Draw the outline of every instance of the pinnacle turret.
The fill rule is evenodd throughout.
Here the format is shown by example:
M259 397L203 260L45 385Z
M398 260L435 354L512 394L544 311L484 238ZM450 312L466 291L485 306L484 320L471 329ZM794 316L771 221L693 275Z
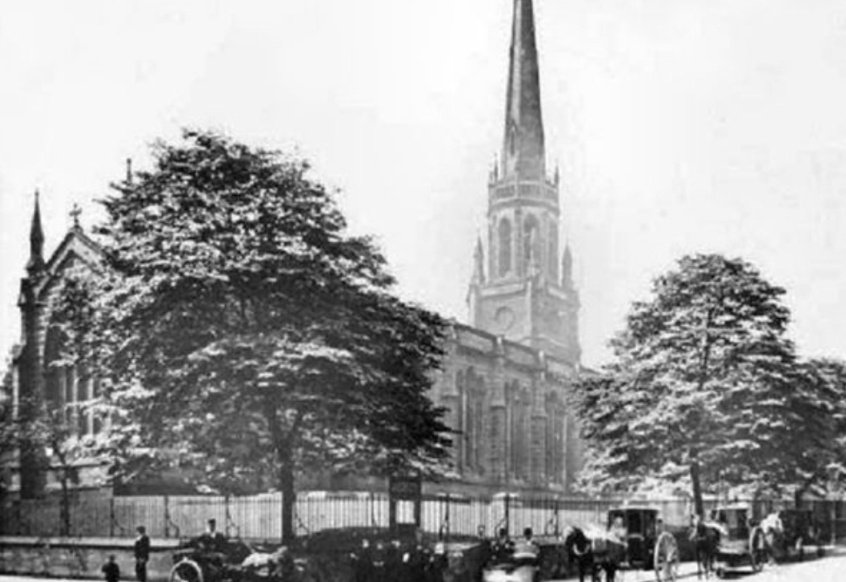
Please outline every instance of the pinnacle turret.
M30 231L30 257L26 267L30 274L39 270L44 266L43 250L44 242L44 236L41 221L39 199L39 193L36 189L34 209Z
M569 244L566 244L562 259L561 276L561 286L567 289L573 289L572 270L572 264L573 260Z
M481 238L477 238L477 240L474 252L474 266L471 284L482 284L485 282L484 267L484 255Z

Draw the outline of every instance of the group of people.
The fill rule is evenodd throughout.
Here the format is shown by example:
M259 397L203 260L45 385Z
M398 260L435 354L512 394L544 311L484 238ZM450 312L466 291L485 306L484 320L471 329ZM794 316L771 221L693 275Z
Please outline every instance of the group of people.
M438 543L432 551L422 543L421 537L418 532L415 542L404 546L398 539L387 543L379 541L372 545L367 537L361 541L361 546L350 555L355 582L392 582L396 581L411 582L442 582L448 561L444 545Z
M495 539L490 543L489 552L490 554L489 563L500 563L510 561L521 564L527 564L536 565L539 554L539 547L534 541L532 528L528 527L524 529L523 537L513 541L509 536L506 528L500 528Z
M136 529L137 534L133 546L133 552L135 564L135 577L138 582L147 582L147 567L150 557L151 543L145 527L140 525ZM214 553L222 553L225 542L225 536L216 529L216 519L208 519L206 531L195 540L204 550ZM106 582L119 582L121 575L120 568L117 563L115 555L110 555L101 570Z

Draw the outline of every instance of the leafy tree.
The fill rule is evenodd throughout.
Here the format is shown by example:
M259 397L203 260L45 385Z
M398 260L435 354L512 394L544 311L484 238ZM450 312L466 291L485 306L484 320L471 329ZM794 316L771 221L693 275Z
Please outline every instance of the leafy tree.
M625 329L611 341L616 360L598 374L585 377L577 388L577 403L588 450L581 485L587 489L629 491L659 484L688 488L688 472L692 454L697 454L712 490L717 481L752 490L790 486L801 488L818 462L810 451L824 450L831 434L831 393L812 368L798 360L786 333L790 313L782 303L784 290L767 282L750 263L717 255L696 255L683 257L676 268L654 281L651 301L633 303Z
M76 435L76 415L80 412L72 406L50 406L40 403L41 413L30 417L7 418L0 427L0 450L13 454L24 446L38 449L41 454L29 457L40 464L39 470L45 473L54 472L61 487L60 508L60 535L66 536L71 534L71 485L79 483L78 464L87 455L87 447ZM22 401L21 406L37 404Z
M384 258L368 238L348 236L342 214L325 188L307 177L308 164L272 151L251 148L214 133L186 130L181 143L154 145L155 169L137 174L133 181L113 185L116 193L103 202L109 218L100 228L108 272L88 295L98 313L95 327L83 333L91 364L101 377L106 403L111 407L112 429L103 449L111 455L116 477L135 480L175 466L195 482L228 492L265 488L273 482L283 493L283 538L292 538L295 478L299 471L313 469L435 472L446 458L449 444L439 409L427 398L431 372L441 361L444 323L440 316L395 298Z
M797 506L801 505L803 495L814 487L820 492L828 477L827 468L831 465L838 465L842 474L846 465L846 365L843 361L829 358L809 359L803 363L804 382L796 386L792 396L791 411L800 419L807 421L801 436L805 446L803 455L796 459L796 471L799 478L794 494ZM777 446L787 446L791 443L782 442Z

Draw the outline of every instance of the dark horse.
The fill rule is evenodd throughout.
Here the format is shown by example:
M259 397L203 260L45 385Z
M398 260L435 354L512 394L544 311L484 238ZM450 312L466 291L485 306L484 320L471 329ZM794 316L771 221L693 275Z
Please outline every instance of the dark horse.
M599 580L600 569L605 571L605 579L609 582L613 582L618 568L618 561L614 559L607 553L598 556L594 553L592 540L586 535L582 529L570 526L565 533L564 545L567 552L570 564L576 563L578 569L580 582L585 582L585 574L589 574L591 582Z
M697 566L697 572L698 578L702 578L703 574L707 580L713 572L714 561L719 545L719 531L715 528L705 523L701 519L696 519L692 525L689 538L694 544Z

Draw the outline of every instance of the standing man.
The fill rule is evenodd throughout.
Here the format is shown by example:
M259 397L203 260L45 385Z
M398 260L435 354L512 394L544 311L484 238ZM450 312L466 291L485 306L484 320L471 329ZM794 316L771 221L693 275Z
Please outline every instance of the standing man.
M216 520L212 518L207 520L207 530L196 539L200 549L206 552L217 553L223 553L226 545L224 536L216 528Z
M138 526L137 529L138 536L135 541L134 546L135 567L136 577L139 582L147 582L147 563L149 559L150 547L150 540L146 533L145 526Z

